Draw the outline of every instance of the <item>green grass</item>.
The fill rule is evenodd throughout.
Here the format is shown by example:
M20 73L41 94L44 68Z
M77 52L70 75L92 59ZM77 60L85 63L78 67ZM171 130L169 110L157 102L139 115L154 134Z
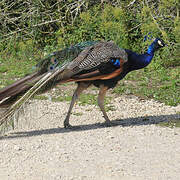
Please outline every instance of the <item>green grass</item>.
M69 101L70 102L72 98L72 96L66 95L62 95L64 96L52 97L52 101L54 102L58 102Z
M20 78L26 75L27 74L32 72L32 67L37 63L35 59L28 58L22 54L23 55L14 56L12 55L8 57L9 56L4 56L0 54L0 88L2 88L10 84L16 80L18 78Z
M40 95L36 95L35 94L34 99L39 100L48 100L48 97L46 96Z
M173 119L167 122L162 122L158 124L159 126L164 127L168 127L172 128L176 127L180 127L180 119Z
M150 98L165 103L166 105L175 106L179 104L180 102L180 67L171 68L167 68L159 67L159 69L153 70L151 65L151 67L149 68L145 68L147 69L132 72L128 74L126 78L122 80L119 84L113 91L114 93L121 94L134 94L138 96L140 96L144 98Z
M97 95L92 94L88 93L90 94L84 94L80 95L80 97L78 101L78 104L81 105L98 105L97 100ZM106 97L105 98L104 104L105 106L105 111L111 111L115 110L115 108L111 103L112 97L108 96Z
M89 94L81 94L79 99L78 102L79 105L83 105L83 106L88 104L91 105L97 105L97 95L92 94L88 93Z

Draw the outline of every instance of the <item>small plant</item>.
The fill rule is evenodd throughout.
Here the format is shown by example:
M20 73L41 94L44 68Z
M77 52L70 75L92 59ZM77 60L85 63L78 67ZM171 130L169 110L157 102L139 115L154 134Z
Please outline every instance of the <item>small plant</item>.
M173 120L169 120L166 122L161 122L158 124L159 126L172 128L176 127L180 127L180 119L171 119Z

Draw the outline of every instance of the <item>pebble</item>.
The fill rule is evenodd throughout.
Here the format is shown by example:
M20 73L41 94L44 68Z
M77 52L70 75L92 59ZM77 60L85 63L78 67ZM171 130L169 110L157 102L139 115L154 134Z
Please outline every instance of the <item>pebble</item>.
M19 146L15 145L14 148L15 151L21 151L23 149Z

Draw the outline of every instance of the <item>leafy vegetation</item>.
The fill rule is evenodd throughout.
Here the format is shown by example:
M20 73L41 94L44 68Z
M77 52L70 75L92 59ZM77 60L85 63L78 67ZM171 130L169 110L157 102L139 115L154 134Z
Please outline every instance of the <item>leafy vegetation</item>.
M0 19L1 17L0 27L1 31L0 36L0 89L26 74L31 72L33 66L46 54L78 42L89 40L114 40L120 47L130 49L137 52L142 53L146 50L147 46L153 40L148 40L144 43L144 36L151 32L150 36L163 38L168 46L163 49L155 55L154 60L146 69L130 73L114 90L115 93L119 93L134 94L150 98L154 98L169 105L177 105L180 101L180 33L179 0L157 0L159 1L149 0L122 1L116 0L96 1L74 0L61 1L55 0L51 1L39 0L25 2L21 0L17 1L4 1L0 2ZM86 97L82 97L82 103L90 100ZM93 101L94 97L88 97Z
M180 72L179 67L173 68L169 70L166 69L162 67L160 69L152 70L154 69L150 69L154 67L150 67L144 70L141 70L128 74L126 78L122 81L119 84L113 91L114 93L123 94L123 93L128 94L134 94L138 96L140 96L144 98L152 98L161 102L163 102L168 105L174 106L180 103L180 80L179 76Z
M159 125L163 127L170 127L168 128L180 127L180 119L173 119L171 120L170 120L166 122L161 122L157 125Z

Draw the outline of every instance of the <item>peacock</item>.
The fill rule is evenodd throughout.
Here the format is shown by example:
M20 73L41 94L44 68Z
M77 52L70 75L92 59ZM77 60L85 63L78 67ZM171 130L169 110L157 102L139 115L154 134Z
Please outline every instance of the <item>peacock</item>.
M69 122L70 116L74 105L81 93L91 85L93 85L99 88L98 100L98 104L105 120L106 126L111 126L112 124L104 108L104 100L107 90L116 86L119 80L123 79L129 72L144 68L152 61L155 51L165 46L164 41L160 38L156 38L149 46L146 52L142 54L137 53L127 49L123 49L119 47L112 41L92 41L82 42L59 51L54 52L42 60L34 67L34 71L30 74L10 85L0 90L0 108L7 108L0 120L0 126L4 124L11 124L12 118L15 113L21 109L23 105L37 93L42 93L50 89L59 84L70 82L76 82L77 86L72 97L71 103L64 122L64 128L72 128Z

